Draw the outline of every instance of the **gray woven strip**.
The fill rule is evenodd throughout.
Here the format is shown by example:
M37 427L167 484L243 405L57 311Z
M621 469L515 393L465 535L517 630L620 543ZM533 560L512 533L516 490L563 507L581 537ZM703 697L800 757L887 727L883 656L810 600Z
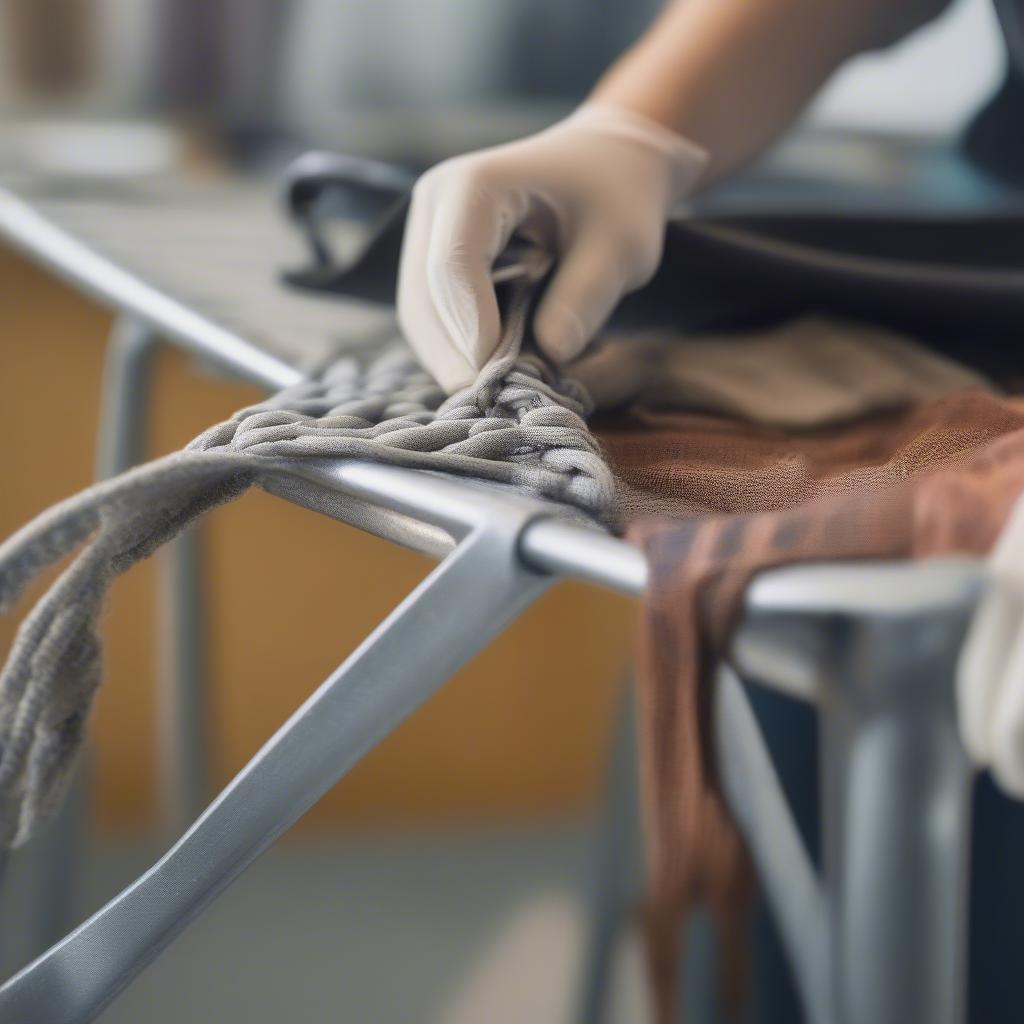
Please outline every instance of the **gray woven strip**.
M367 362L351 355L331 364L322 374L241 412L198 437L188 448L95 486L47 511L0 546L0 611L8 610L35 575L80 548L78 555L23 620L0 676L0 851L25 842L58 805L81 744L86 718L101 677L101 648L96 622L110 582L213 506L233 499L287 460L315 457L367 459L406 467L431 469L505 483L576 507L601 520L611 517L615 481L585 423L590 401L581 387L563 379L538 358L509 355L488 366L472 386L447 399L399 341ZM527 299L521 295L509 320L503 350L518 352Z
M608 516L614 502L614 480L583 417L590 411L589 399L578 385L560 378L537 357L507 357L488 366L473 386L447 398L416 363L404 345L394 345L364 368L351 356L334 364L320 377L285 390L267 402L238 412L232 419L207 431L188 446L189 451L226 450L273 458L330 457L366 458L414 468L428 468L511 484L579 508L599 518Z

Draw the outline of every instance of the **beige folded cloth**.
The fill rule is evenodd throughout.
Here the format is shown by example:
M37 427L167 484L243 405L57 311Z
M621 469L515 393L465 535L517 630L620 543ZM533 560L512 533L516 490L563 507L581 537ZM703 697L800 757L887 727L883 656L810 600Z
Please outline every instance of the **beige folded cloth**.
M849 421L874 412L891 411L963 389L992 386L973 371L901 335L880 328L821 317L806 317L763 331L711 335L684 335L663 331L638 334L609 334L568 370L574 378L584 384L600 410L620 408L717 413L769 426L791 429L805 429Z

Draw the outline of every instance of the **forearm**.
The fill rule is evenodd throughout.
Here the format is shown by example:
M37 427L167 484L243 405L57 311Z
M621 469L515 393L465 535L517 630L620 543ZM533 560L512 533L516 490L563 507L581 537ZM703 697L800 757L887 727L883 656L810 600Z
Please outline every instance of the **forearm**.
M604 75L590 99L626 108L666 125L705 148L711 157L704 184L721 177L748 162L787 127L836 68L855 53L890 43L937 14L947 4L944 0L673 0L644 36Z

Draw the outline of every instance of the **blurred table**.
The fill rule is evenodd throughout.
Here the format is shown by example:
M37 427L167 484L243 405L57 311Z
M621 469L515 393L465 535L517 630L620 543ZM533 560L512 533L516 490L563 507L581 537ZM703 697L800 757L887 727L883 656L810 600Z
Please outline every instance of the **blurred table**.
M369 343L394 330L391 311L356 301L323 298L287 289L279 281L281 271L307 261L303 240L287 221L272 181L224 170L200 173L174 166L159 173L105 180L92 175L58 174L52 167L41 173L0 163L0 187L29 207L32 213L127 273L185 307L196 310L221 327L305 375L344 351ZM0 213L0 231L17 243L15 218Z

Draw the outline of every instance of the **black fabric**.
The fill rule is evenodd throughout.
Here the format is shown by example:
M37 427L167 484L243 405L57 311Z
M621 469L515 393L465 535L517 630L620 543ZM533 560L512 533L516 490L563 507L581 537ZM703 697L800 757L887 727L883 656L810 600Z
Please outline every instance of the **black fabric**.
M1004 377L1022 372L1019 341L1024 329L1024 213L1005 216L907 216L799 214L795 213L676 220L668 225L663 261L651 284L623 300L612 321L618 327L664 326L729 329L765 325L807 313L823 313L864 320L913 334L986 373ZM300 288L349 296L384 304L393 304L407 203L396 204L356 258L345 264L320 262L284 275L289 283Z
M968 1024L1019 1024L1024 1010L1024 973L1020 968L1020 953L1024 940L1024 836L1024 804L1009 799L997 789L986 773L976 782L970 888L970 935L968 985Z
M1024 81L1024 2L1020 0L994 0L994 5L1002 31L1007 53L1008 71Z
M974 165L997 180L1013 187L1024 187L1024 68L1024 2L1020 0L993 0L1002 32L1006 50L1006 71L1002 84L969 122L962 139L962 151Z
M1009 69L1000 87L994 95L971 120L963 136L962 147L967 158L977 167L999 182L1017 188L1024 188L1024 91L1024 76Z

